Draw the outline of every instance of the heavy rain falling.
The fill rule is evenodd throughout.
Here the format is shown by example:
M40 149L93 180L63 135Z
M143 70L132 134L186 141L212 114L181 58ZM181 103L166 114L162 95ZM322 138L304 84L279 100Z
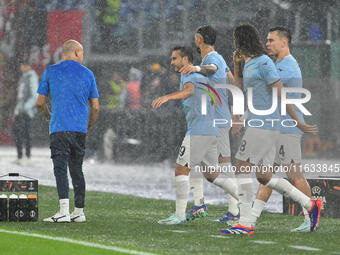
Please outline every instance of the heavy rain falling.
M125 194L148 198L176 200L175 168L183 148L182 142L187 133L187 122L195 118L194 114L187 117L180 100L169 100L158 108L152 107L153 101L162 96L178 92L182 81L180 72L174 70L173 47L184 46L192 48L194 73L199 72L204 66L195 35L200 27L210 25L216 32L216 42L211 45L224 59L228 69L236 77L233 55L235 50L234 29L242 24L250 24L258 29L260 38L269 56L268 35L271 28L280 26L288 29L291 35L290 52L295 58L301 70L303 88L310 92L312 98L302 104L312 114L304 117L305 123L317 125L317 134L304 134L301 139L301 162L295 162L296 154L288 164L301 163L313 197L323 199L324 209L322 216L340 218L340 130L340 11L340 0L260 0L256 1L240 0L110 0L0 0L0 177L15 172L38 180L39 184L56 187L56 181L50 147L50 121L36 105L43 75L47 67L65 61L65 41L72 39L82 44L84 57L82 64L93 72L99 96L100 111L92 129L87 134L83 168L87 191L98 191ZM247 128L243 126L237 135L229 130L231 167L225 175L236 180L234 174L238 160L237 153L245 145L243 136ZM204 180L204 199L206 204L226 206L230 202L223 189ZM266 211L278 213L296 214L290 206L294 203L275 190L265 207ZM46 105L53 115L53 97L46 93ZM252 192L255 200L258 183L253 172L254 188ZM244 162L267 165L263 158L255 163L244 158ZM229 106L231 110L234 98L229 90ZM57 96L65 99L70 92L66 90ZM286 177L284 170L277 172L276 177ZM74 111L70 105L64 105L65 112ZM264 146L262 140L257 146L259 152ZM194 203L195 195L189 195L189 201ZM90 99L87 106L90 114L92 103ZM241 67L245 67L248 60L244 59ZM214 97L213 90L208 90L210 96ZM68 184L73 188L70 175ZM254 127L248 121L248 128ZM68 129L63 131L83 131ZM56 190L53 195L57 198Z

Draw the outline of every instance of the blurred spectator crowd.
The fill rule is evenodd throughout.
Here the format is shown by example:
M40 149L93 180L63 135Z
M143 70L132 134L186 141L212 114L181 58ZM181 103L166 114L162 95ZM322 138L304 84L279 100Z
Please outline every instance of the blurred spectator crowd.
M108 79L99 82L100 86L102 107L112 110L119 109L138 110L151 108L151 104L154 99L163 95L175 92L179 87L179 74L175 73L171 70L169 70L156 61L149 64L146 64L143 71L137 68L132 66L126 73L115 70L112 71L112 76ZM181 103L172 101L166 104L165 107L179 107Z
M340 2L335 0L273 0L269 1L227 0L158 0L49 0L0 0L0 144L13 144L11 133L14 119L14 111L18 90L18 81L21 74L20 65L25 54L40 64L30 63L40 77L45 66L54 63L54 56L46 57L49 47L47 43L48 33L48 14L53 11L68 11L79 10L84 12L83 42L87 50L86 64L95 74L97 81L103 113L108 114L125 111L120 118L128 115L131 120L135 114L140 120L144 116L149 120L151 114L161 115L167 111L181 111L180 102L171 101L163 106L164 112L151 110L151 101L160 96L176 91L179 86L179 74L172 71L169 62L169 54L174 44L183 44L193 46L193 33L198 26L210 24L218 30L216 49L230 65L233 48L232 33L235 24L244 23L251 23L258 27L263 40L269 27L273 25L285 25L293 32L294 56L296 56L303 72L304 84L312 93L314 102L311 106L314 118L312 122L320 124L320 136L312 137L306 136L303 148L305 155L311 156L332 157L339 152L340 134L337 128L340 118L337 114L340 82L339 60L340 44L340 16L337 11L340 6ZM33 144L44 144L48 138L47 123L42 121L38 114L32 122ZM120 122L110 115L111 122ZM99 132L106 132L99 128ZM313 79L310 83L307 78ZM195 64L199 64L196 58Z

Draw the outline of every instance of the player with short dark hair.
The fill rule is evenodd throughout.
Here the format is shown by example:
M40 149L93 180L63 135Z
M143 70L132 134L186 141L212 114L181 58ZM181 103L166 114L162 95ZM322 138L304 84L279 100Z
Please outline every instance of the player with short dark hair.
M193 62L193 52L192 48L183 46L176 46L172 49L172 53L174 51L178 51L181 57L184 58L182 57L186 57L188 58L188 62L191 63Z
M202 26L197 29L194 36L197 49L201 56L202 60L200 66L186 65L179 72L186 74L196 72L204 75L208 78L210 86L214 87L219 84L233 83L233 76L223 57L216 51L214 47L216 39L216 30L210 26ZM221 135L218 139L218 153L217 155L220 167L223 171L227 171L231 169L230 156L231 156L229 134L231 119L231 114L229 109L228 94L227 89L215 88L221 100L221 104L216 105L215 119L224 120L226 121L217 125ZM237 186L234 178L228 177L222 173L217 172L209 176L208 180L223 189L226 194L228 202L228 209L223 216L215 221L224 223L233 224L239 219L239 215L237 191ZM207 209L203 197L203 181L201 173L191 172L191 187L193 191L194 201L194 205L187 215L187 219L194 219L206 215Z
M203 26L199 27L196 31L196 35L197 34L201 35L205 44L213 46L215 45L216 37L216 32L214 28L208 25L207 26Z
M158 221L159 224L174 225L186 223L185 211L187 205L189 190L189 173L194 169L201 166L201 161L210 166L217 167L217 137L219 134L218 129L213 126L213 118L215 109L211 103L211 98L207 104L207 115L201 115L201 96L206 93L206 88L207 80L203 75L196 73L187 75L181 75L180 90L174 93L166 95L156 99L152 103L152 107L157 108L170 100L182 100L183 109L185 114L187 125L187 131L179 151L178 157L176 161L175 177L176 187L176 213L167 218ZM171 59L171 64L176 73L185 65L191 64L192 56L192 52L189 48L183 47L175 47L172 52Z
M278 143L276 147L275 165L277 166L282 164L287 170L288 168L287 176L290 182L297 188L310 198L311 196L311 192L309 184L301 171L301 140L303 133L301 130L296 127L281 127ZM300 67L295 59L290 53L289 46L291 39L291 35L288 29L284 27L274 27L269 30L266 43L268 54L276 58L275 61L275 65L277 69L284 87L293 88L302 88L302 79ZM257 193L256 199L253 204L252 211L253 221L253 225L255 225L257 218L260 216L265 204L271 195L272 191L271 189L261 184ZM311 224L307 210L303 208L305 219L303 223L291 231L304 232L309 232ZM295 110L300 120L304 121L302 112L298 108L294 107ZM301 98L301 94L295 93L288 93L288 98ZM288 114L281 116L281 120L292 119Z
M285 38L287 40L288 48L291 43L292 37L290 32L288 28L280 26L275 27L269 29L269 34L273 32L276 32L277 36L281 37L280 38L280 39ZM267 41L268 43L268 39L267 37ZM270 52L269 53L270 55Z

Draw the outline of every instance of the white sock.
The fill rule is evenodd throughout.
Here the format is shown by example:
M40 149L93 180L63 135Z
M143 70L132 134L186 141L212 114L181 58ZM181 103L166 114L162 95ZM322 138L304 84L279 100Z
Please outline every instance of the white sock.
M238 188L237 183L234 178L229 178L225 176L222 174L220 174L213 182L213 183L221 188L227 193L234 197L237 201L238 197Z
M234 198L234 197L229 194L226 194L227 199L228 203L228 211L234 215L235 216L237 216L239 212L238 204L238 200Z
M251 227L251 207L253 195L253 181L250 174L238 174L237 177L238 189L240 217L240 224L246 227Z
M69 214L69 199L61 199L59 200L60 204L60 212L62 215Z
M180 217L185 218L185 213L188 199L189 191L189 176L184 175L180 175L175 177L176 187L176 215Z
M202 175L199 177L190 177L190 186L193 194L194 200L194 204L195 206L199 206L203 204L204 204L203 186L203 180Z
M79 208L75 207L74 209L74 213L77 215L85 213L83 211L83 208Z
M238 200L233 196L237 196L238 199L238 189L237 184L234 173L231 173L231 164L230 162L228 163L220 163L220 168L221 166L222 172L219 176L221 178L225 178L229 183L225 184L228 186L229 185L231 190L232 189L234 194L232 196L229 192L229 190L225 192L228 203L228 211L234 215L234 216L238 215L239 211L238 204ZM220 178L219 180L216 182L219 182Z
M310 221L309 215L307 209L306 210L303 206L303 209L302 207L305 219L306 220Z
M251 220L252 225L255 225L257 220L260 216L266 203L267 202L261 201L263 200L256 199L253 204L251 214Z
M277 191L285 196L287 196L299 203L303 207L308 210L312 207L312 203L310 198L303 193L286 180L282 178L271 178L271 180L265 185L268 187Z

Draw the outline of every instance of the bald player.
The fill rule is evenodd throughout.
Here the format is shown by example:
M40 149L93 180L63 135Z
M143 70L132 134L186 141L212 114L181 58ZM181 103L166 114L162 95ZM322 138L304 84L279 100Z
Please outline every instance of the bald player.
M74 40L68 40L63 45L63 61L57 64L53 65L47 67L41 79L38 90L38 94L37 106L45 115L50 121L50 139L51 157L53 162L54 172L60 205L60 210L54 215L43 220L46 222L82 222L86 221L84 212L85 190L85 181L82 169L83 158L85 153L85 145L86 135L92 127L97 117L99 110L99 95L97 90L95 78L91 70L82 65L83 59L83 48L81 44ZM69 185L68 180L67 167L69 170L74 190L75 209L71 215L69 212ZM51 97L52 109L51 114L46 104L46 97ZM88 101L90 104L90 115L88 112Z

